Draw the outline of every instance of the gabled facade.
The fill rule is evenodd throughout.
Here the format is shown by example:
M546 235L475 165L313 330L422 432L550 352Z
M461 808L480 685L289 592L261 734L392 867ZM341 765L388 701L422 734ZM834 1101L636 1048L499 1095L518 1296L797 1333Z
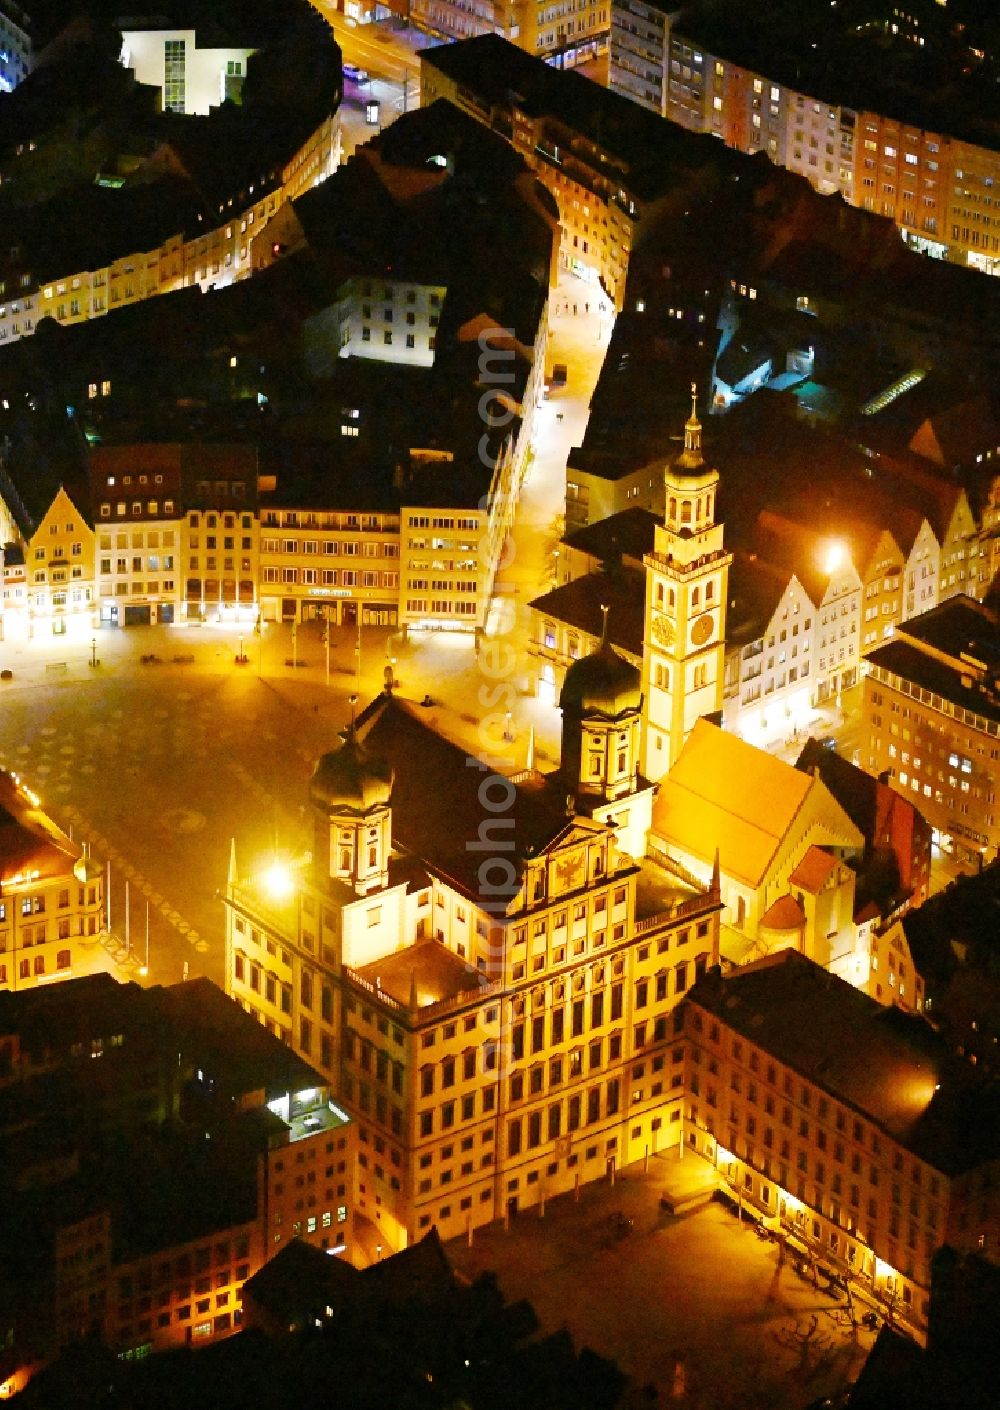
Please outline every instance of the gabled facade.
M822 782L700 719L670 773L661 781L654 805L649 847L652 855L678 874L700 881L718 871L723 907L723 953L737 961L790 944L825 965L855 949L854 872L843 864L862 853L863 836ZM808 854L811 860L806 872L800 871Z
M752 742L762 742L800 729L811 714L816 687L815 682L817 610L798 577L790 576L765 626L749 640L743 639L727 652L723 716L724 727ZM775 576L779 583L783 575L755 559L742 567L746 575Z
M93 529L64 486L60 486L43 518L29 540L25 552L29 616L29 636L80 634L90 630L93 620L95 549L95 537Z
M870 553L866 555L862 569L862 617L860 647L863 656L892 635L895 626L901 619L905 557L893 534L887 529L880 533Z
M940 596L943 555L942 549L928 521L924 519L907 557L904 572L904 586L901 613L901 620L932 608L937 602Z

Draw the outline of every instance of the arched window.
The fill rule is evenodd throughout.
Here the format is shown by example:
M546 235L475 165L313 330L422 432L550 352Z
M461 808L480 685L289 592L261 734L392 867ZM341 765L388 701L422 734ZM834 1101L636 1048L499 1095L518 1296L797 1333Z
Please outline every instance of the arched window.
M714 581L710 581L706 584L705 593L705 599L706 603L711 602L714 598L714 588L715 586Z
M675 521L677 517L677 501L675 497L671 497L669 501L669 509L668 516L671 521Z
M658 583L656 591L656 604L659 608L663 606L664 598L664 588L662 583Z
M691 603L692 609L697 608L700 602L700 588L696 585L693 589L691 599Z
M676 603L676 597L674 588L670 588L668 598L668 606L670 610L674 610Z
M690 500L686 499L681 502L681 524L690 524L692 516L692 505Z

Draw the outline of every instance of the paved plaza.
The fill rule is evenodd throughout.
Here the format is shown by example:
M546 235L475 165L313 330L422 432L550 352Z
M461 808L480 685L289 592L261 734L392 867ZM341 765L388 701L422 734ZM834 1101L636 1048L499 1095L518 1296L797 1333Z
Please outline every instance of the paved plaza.
M528 600L549 585L554 523L562 507L566 455L582 435L610 327L596 307L584 314L580 282L565 276L552 308L571 309L575 294L581 313L553 312L551 356L569 366L568 386L540 409L533 451L500 590L508 611L491 619L490 631L512 646L510 739L481 732L480 687L488 686L471 636L443 633L409 639L388 628L362 628L360 664L354 628L332 628L328 655L319 624L265 625L261 633L234 625L133 628L0 645L0 666L12 669L14 679L0 683L0 764L18 771L54 818L111 867L112 929L125 941L125 881L129 882L131 962L114 967L122 977L135 977L145 956L146 902L150 920L149 982L175 982L186 973L224 982L223 908L218 894L226 882L230 840L235 838L241 872L276 853L301 859L312 845L307 789L312 766L350 721L352 693L363 703L382 690L387 666L392 668L403 696L417 702L431 693L428 721L475 753L490 752L513 770L524 765L532 727L539 767L552 767L558 758L559 712L535 699L527 658Z
M530 1299L546 1333L566 1327L576 1341L618 1361L641 1385L655 1385L658 1394L649 1404L688 1410L800 1410L815 1398L835 1393L856 1377L872 1344L872 1333L851 1330L845 1311L798 1277L787 1260L780 1269L778 1249L715 1202L676 1218L663 1212L658 1201L676 1157L656 1157L645 1174L641 1164L626 1169L612 1185L606 1180L580 1188L578 1202L569 1194L547 1203L543 1218L535 1208L514 1216L508 1231L500 1223L475 1233L473 1245L457 1239L446 1247L453 1264L467 1277L495 1269L507 1300Z

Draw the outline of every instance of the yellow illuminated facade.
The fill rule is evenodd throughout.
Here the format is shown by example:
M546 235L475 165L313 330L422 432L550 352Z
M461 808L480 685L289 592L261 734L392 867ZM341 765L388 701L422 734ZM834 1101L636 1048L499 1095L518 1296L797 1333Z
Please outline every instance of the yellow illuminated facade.
M223 286L252 273L251 244L254 236L278 209L333 173L339 164L341 148L339 115L328 116L270 180L250 185L240 204L218 205L217 223L186 240L181 233L169 236L156 248L128 252L95 269L69 271L62 277L38 285L30 276L17 298L0 299L0 345L32 335L39 319L53 317L63 324L79 323L156 295L198 284L204 289ZM164 156L163 163L169 170L171 158Z
M81 945L87 938L93 946L102 928L104 895L102 867L81 852L42 810L38 797L12 774L0 773L0 805L9 817L0 851L0 990L18 990L74 975L81 963Z
M700 427L693 390L692 412L685 426L685 449L663 468L666 504L664 522L656 526L653 552L646 556L646 597L643 660L643 692L646 704L642 765L643 775L655 782L662 778L676 760L697 719L722 710L728 575L732 558L723 547L723 527L714 516L720 475L703 462Z
M321 618L338 625L396 625L398 621L399 581L399 514L344 512L268 507L261 510L260 567L260 613L265 621L306 621Z
M436 1226L444 1239L510 1214L677 1142L680 1117L680 1053L672 1047L673 1008L718 951L718 895L677 886L660 908L637 915L637 889L646 870L617 848L615 825L636 800L627 792L608 805L606 822L580 813L555 821L548 840L524 864L509 898L495 905L453 875L454 868L409 855L392 842L392 772L380 771L351 737L331 768L322 760L311 786L317 827L314 865L301 865L294 892L282 899L232 870L227 896L227 989L242 1006L319 1069L355 1122L358 1134L357 1208L392 1249ZM390 722L404 712L403 728L413 729L411 709L390 700L381 706Z
M94 595L95 538L93 530L64 487L60 487L42 520L28 541L25 553L30 635L64 635L89 630L92 624Z
M858 1107L837 1098L813 1077L777 1060L762 1042L752 1042L694 996L685 1006L684 1035L686 1042L684 1132L685 1147L711 1161L749 1212L786 1235L787 1240L842 1276L852 1276L888 1303L912 1328L926 1329L931 1258L942 1242L976 1248L981 1234L996 1247L997 1209L977 1222L969 1199L941 1167L921 1157ZM899 1077L901 1103L910 1105L914 1122L935 1095L935 1077L914 1071ZM977 1189L979 1177L965 1182Z

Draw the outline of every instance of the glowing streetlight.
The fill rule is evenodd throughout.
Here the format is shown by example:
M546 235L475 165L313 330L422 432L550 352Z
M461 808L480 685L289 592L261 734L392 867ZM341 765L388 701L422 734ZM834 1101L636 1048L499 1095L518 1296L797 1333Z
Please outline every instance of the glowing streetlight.
M276 858L263 872L261 876L261 881L264 888L273 899L279 901L287 900L294 890L294 880L291 868L288 864Z
M846 557L845 547L841 541L833 540L826 546L824 556L824 569L827 574L831 575L841 567Z

